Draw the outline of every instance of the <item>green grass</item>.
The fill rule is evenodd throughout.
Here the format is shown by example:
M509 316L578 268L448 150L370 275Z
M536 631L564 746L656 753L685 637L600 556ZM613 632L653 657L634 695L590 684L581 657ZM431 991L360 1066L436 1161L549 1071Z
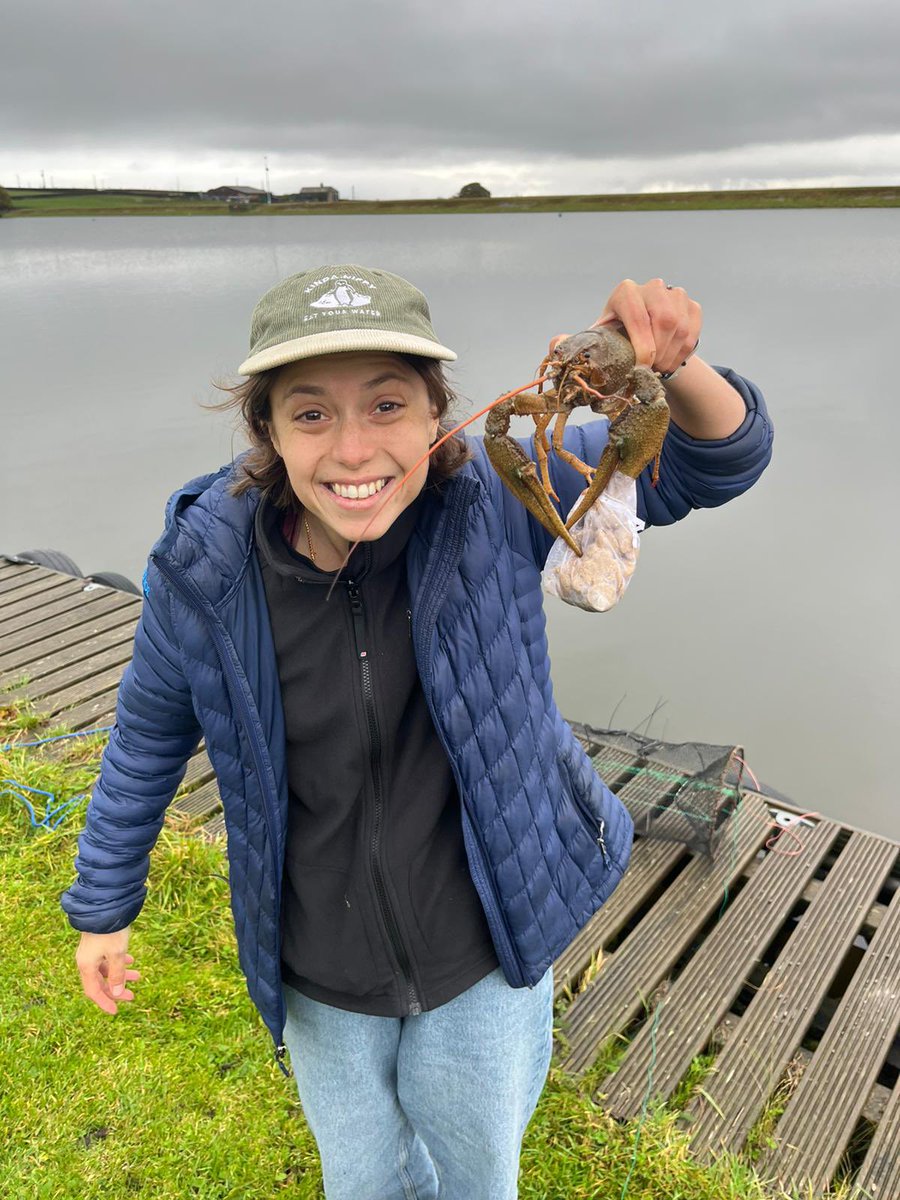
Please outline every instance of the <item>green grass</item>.
M4 965L0 985L0 1196L20 1200L131 1200L234 1200L259 1197L314 1198L322 1196L315 1145L305 1125L293 1085L273 1064L270 1038L249 1000L236 957L222 847L165 827L153 857L148 901L134 928L130 948L144 977L135 987L136 999L110 1018L83 999L74 962L77 938L58 906L58 896L72 881L76 834L82 823L85 801L55 830L34 830L22 803L8 793L0 795L0 888ZM619 1125L592 1099L625 1048L624 1039L613 1039L587 1075L575 1081L554 1067L523 1146L520 1198L528 1200L634 1200L762 1200L763 1192L750 1165L727 1157L712 1170L691 1158L675 1107L652 1106L643 1122ZM53 792L60 802L91 787L104 739L103 735L40 748L0 751L0 777ZM7 701L0 708L0 743L35 739L35 718Z
M71 216L227 215L239 218L244 215L267 216L294 215L374 215L462 213L653 211L764 208L885 207L900 206L900 187L871 187L863 188L819 188L769 189L621 194L595 194L521 197L494 197L486 199L368 200L300 204L294 203L254 204L233 214L225 203L161 194L141 195L113 191L69 194L62 191L7 189L15 206L6 217Z

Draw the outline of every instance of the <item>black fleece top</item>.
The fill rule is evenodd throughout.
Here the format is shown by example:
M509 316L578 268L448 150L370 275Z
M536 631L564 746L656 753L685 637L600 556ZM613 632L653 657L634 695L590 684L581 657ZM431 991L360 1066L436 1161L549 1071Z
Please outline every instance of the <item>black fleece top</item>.
M256 514L256 543L273 631L286 724L289 812L282 906L282 973L285 981L313 999L354 1012L397 1017L434 1009L462 992L498 966L485 917L472 881L463 844L459 798L450 767L428 711L414 658L404 550L415 523L419 502L410 505L382 538L358 547L328 602L325 598L333 578L291 548L283 533L284 513L263 500Z

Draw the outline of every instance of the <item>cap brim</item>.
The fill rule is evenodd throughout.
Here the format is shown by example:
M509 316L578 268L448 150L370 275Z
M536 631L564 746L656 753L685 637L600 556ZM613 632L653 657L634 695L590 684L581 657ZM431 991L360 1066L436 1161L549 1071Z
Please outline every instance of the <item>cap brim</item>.
M315 356L356 351L376 351L411 354L446 361L456 361L456 353L437 342L418 336L371 328L336 330L295 339L272 346L246 359L237 369L240 375L251 375L292 362Z

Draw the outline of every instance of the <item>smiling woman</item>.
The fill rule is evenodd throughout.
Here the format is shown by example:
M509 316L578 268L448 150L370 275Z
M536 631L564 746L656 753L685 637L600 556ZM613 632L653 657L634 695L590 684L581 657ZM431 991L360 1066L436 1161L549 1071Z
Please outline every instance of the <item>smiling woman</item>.
M62 901L82 940L76 957L86 994L107 1013L133 998L129 930L143 903L149 854L190 755L203 735L222 796L238 949L251 995L274 1039L279 1064L289 1051L303 1108L320 1150L327 1200L368 1197L472 1200L515 1196L521 1140L546 1078L552 1039L552 964L618 884L629 860L633 824L621 803L599 778L555 705L550 684L540 573L553 539L500 482L478 440L437 442L451 396L440 365L456 356L437 340L423 294L397 275L343 264L292 276L264 296L255 309L245 382L227 400L242 412L253 449L218 472L187 483L168 503L166 530L151 552L141 621L76 862L78 877ZM768 461L771 436L761 395L742 378L698 365L696 357L668 393L672 417L656 489L647 470L638 480L639 510L649 523L664 524L737 495L753 483ZM700 337L700 306L657 279L641 286L626 280L612 293L603 318L620 320L655 372L673 372ZM566 434L582 461L597 462L609 435L601 418ZM564 513L583 489L583 476L560 459L552 479ZM333 573L357 539L337 587Z
M439 420L420 375L396 356L359 352L318 357L281 367L271 391L270 437L283 463L294 494L303 507L306 538L315 562L323 568L338 569L351 545L363 536L372 541L386 533L402 510L419 495L429 468L425 460L400 489L400 482L436 439Z
M454 437L445 442L388 505L382 495L383 514L362 534L374 506L360 504L359 487L374 484L379 495L388 483L396 488L405 471L433 444L455 399L438 360L417 355L356 352L313 357L263 371L230 390L231 396L221 407L238 409L252 449L241 461L241 476L232 487L236 495L257 487L279 508L303 515L314 545L326 540L320 565L338 568L349 545L361 535L368 541L380 536L404 507L415 499L427 479L448 478L470 455L463 439ZM380 464L367 461L380 440L385 452L411 436L419 418L420 439L414 443L420 448L401 473L395 470L373 473ZM304 473L313 458L319 460L320 473L306 485ZM366 521L353 521L354 513L366 515ZM342 522L337 527L328 518L329 513ZM340 551L337 559L328 549Z

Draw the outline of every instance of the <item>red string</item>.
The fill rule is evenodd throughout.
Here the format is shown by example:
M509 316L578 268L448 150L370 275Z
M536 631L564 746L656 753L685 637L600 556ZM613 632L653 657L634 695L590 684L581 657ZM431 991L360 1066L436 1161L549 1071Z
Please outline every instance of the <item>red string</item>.
M767 826L775 828L777 832L766 840L764 844L765 849L783 856L797 856L802 853L804 846L802 841L793 829L804 820L810 818L822 819L822 815L817 812L808 812L794 818L790 813L792 819L790 825L783 825L776 821L766 821ZM734 759L742 765L751 779L757 792L761 792L760 784L750 767L742 757L736 754ZM797 849L779 849L778 844L784 835L797 843Z

